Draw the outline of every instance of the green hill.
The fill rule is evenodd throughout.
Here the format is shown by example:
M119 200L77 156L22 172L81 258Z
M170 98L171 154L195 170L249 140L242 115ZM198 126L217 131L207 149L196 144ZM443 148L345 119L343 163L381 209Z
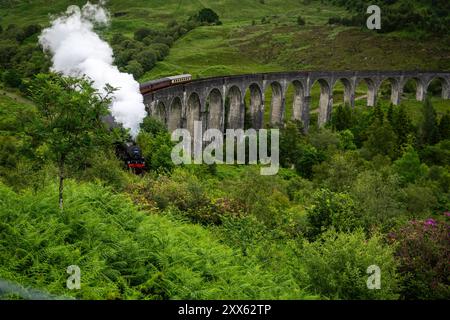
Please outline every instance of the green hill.
M181 0L151 1L111 1L107 2L106 6L111 13L112 20L110 28L103 31L106 38L110 39L113 34L120 33L132 38L135 31L141 27L164 30L169 22L175 20L181 23L204 7L210 7L218 14L223 24L218 26L202 26L194 29L175 41L168 56L140 78L144 80L176 73L188 72L198 77L244 73L302 69L427 69L450 70L450 46L449 35L421 38L419 42L414 32L397 32L386 34L381 34L365 29L365 24L359 27L328 25L329 17L351 17L354 13L342 7L315 1L289 0L223 0L185 1ZM49 6L48 1L37 0L33 1L1 1L0 25L4 28L10 24L25 25L32 23L49 24L49 14L56 14L65 10L69 4L83 5L85 1L71 1L53 0ZM300 15L307 23L301 26L296 22Z

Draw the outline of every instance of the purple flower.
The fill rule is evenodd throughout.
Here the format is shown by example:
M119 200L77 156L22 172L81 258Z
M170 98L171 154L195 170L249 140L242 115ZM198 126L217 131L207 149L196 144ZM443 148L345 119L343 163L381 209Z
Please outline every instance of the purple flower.
M450 212L446 211L448 212L444 212L444 215L447 215L445 216L450 217Z
M426 225L430 225L435 226L437 224L435 220L431 218L430 218L426 220L425 223Z

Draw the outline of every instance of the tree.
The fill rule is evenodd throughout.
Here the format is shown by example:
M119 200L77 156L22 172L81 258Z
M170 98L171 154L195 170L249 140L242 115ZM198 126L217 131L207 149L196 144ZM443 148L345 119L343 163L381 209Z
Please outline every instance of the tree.
M396 157L398 149L396 148L397 142L396 136L389 123L390 122L382 123L380 125L380 120L376 120L374 124L369 128L369 133L368 140L364 144L364 146L369 152L372 157L378 154L385 155L389 156L392 159Z
M301 153L304 138L303 137L301 122L297 121L288 121L285 126L281 129L280 136L280 159L282 167L289 167L295 164Z
M202 8L198 13L196 17L196 20L202 23L215 24L219 24L222 22L220 22L218 14L211 9L209 8Z
M373 117L373 121L374 123L377 122L381 125L383 124L384 120L384 112L382 110L380 105L378 104L376 104L375 108L374 106Z
M309 235L313 240L324 231L332 226L339 231L347 232L355 229L359 224L358 216L360 215L356 209L353 199L347 193L335 193L326 189L322 189L315 192L313 196L313 205L307 210L307 218L310 226Z
M136 80L140 78L144 73L144 72L143 68L141 64L135 60L130 60L132 61L129 61L125 69L126 71L127 72L133 75L133 76Z
M151 35L155 34L155 30L154 32L152 29L145 27L144 27L137 29L134 33L134 39L138 41L141 41L148 36Z
M10 69L10 70L5 71L2 76L2 81L8 86L14 88L18 88L22 83L22 81L20 75L14 69Z
M408 136L412 131L412 126L411 121L408 116L403 106L400 106L398 112L392 115L392 120L393 121L389 120L393 128L393 129L397 136L397 141L399 149L408 143ZM389 119L389 114L387 118Z
M446 114L444 114L440 120L439 125L439 136L440 140L450 140L450 112L447 111Z
M423 119L421 127L421 140L422 144L434 145L438 142L439 138L439 131L436 116L436 112L433 106L429 97L427 97L423 106Z
M387 119L391 124L392 126L394 122L394 110L392 102L389 106L387 114Z
M155 66L157 58L157 54L154 50L150 49L146 49L148 50L141 51L134 55L133 58L142 65L142 67L145 72L150 70Z
M393 167L395 171L400 177L401 180L404 184L416 182L420 177L425 175L427 171L427 166L421 163L418 153L410 145L401 158L395 161Z
M104 96L92 87L92 82L85 78L80 79L62 76L58 74L38 74L29 87L30 95L36 106L38 114L29 131L30 136L43 148L47 150L48 157L58 166L59 186L59 208L63 210L63 195L66 164L86 158L91 151L103 145L108 141L106 128L100 117L107 115L112 93L114 89L107 85Z
M352 123L351 114L351 110L347 103L344 107L340 105L336 108L336 112L334 116L333 122L333 126L336 130L341 131L350 128Z

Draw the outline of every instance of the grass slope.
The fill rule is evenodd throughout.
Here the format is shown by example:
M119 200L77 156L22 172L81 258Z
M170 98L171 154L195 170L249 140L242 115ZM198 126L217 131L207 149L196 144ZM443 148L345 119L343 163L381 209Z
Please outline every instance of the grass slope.
M218 13L224 25L199 27L175 42L168 57L139 80L146 80L178 73L188 72L197 77L246 73L304 69L318 70L323 69L347 70L370 69L427 69L450 70L450 40L448 35L418 41L413 34L397 33L381 35L362 28L335 26L327 26L328 17L349 15L343 8L322 4L318 0L307 4L300 0L266 0L263 5L259 0L208 0L196 1L178 0L126 1L110 0L106 5L112 16L111 26L105 31L105 38L116 32L131 36L136 29L143 26L162 28L173 19L180 21L185 19L203 7L210 7ZM50 2L41 0L30 1L8 1L3 3L0 18L3 26L13 23L23 25L36 22L46 25L49 21L49 14L61 13L70 4L82 5L84 1L72 1L54 0ZM298 26L296 21L300 14L306 21L306 26ZM262 24L263 17L266 22Z

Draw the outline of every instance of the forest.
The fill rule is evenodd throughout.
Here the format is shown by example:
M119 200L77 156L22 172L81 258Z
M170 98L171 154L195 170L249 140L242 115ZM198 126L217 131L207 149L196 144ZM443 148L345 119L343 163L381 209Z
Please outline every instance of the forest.
M306 133L302 122L287 116L280 126L280 170L276 176L261 176L259 165L174 165L170 155L174 144L164 124L148 116L142 121L135 141L142 151L148 169L140 175L128 170L117 154L117 146L130 139L130 132L122 128L108 128L102 120L108 113L116 88L109 86L101 93L88 77L70 77L51 71L52 59L38 43L39 34L47 25L39 15L40 2L29 1L33 19L10 23L16 1L1 1L0 6L12 14L0 17L0 279L59 298L160 300L167 299L242 299L433 300L450 298L450 101L442 99L443 84L439 80L431 81L425 101L415 101L415 81L406 83L400 106L389 102L390 86L386 81L382 86L375 107L366 107L366 87L358 88L355 108L342 103L343 88L337 87L331 121L321 128L317 126L318 87L313 90L310 130ZM243 59L252 52L242 40L242 32L249 31L245 40L253 44L260 40L259 22L264 18L264 27L311 34L315 31L326 32L326 41L339 41L331 36L336 7L327 7L330 3L345 8L348 20L365 1L306 1L300 5L308 14L293 11L291 24L284 26L269 12L279 10L267 0L253 2L255 15L240 17L243 25L235 33L236 21L223 13L223 0L213 10L189 9L185 16L163 15L157 27L150 26L134 11L112 1L112 31L106 28L96 30L114 50L114 64L140 81L177 70L202 75L201 70L229 72L235 70L236 59L220 60L215 44L232 43L224 49ZM344 24L342 34L363 36L392 47L392 56L419 66L449 66L441 41L432 42L431 49L442 54L412 59L408 50L399 50L386 34L374 36ZM418 26L424 32L442 29L449 22L447 1L433 1L434 9L420 11L436 20L433 27ZM262 54L275 54L262 45L253 58L257 72L291 67L281 62L296 56L295 50L280 58L280 65L265 65ZM81 289L71 291L66 285L67 267L72 265L81 268ZM379 289L368 289L368 268L377 266L382 274ZM410 2L399 0L389 2L395 16ZM24 299L18 292L0 290L0 299ZM199 42L212 59L207 60L196 50ZM161 4L164 12L171 12L174 1ZM232 30L225 40L213 35ZM408 46L408 39L400 38L393 41ZM140 22L119 20L131 15ZM392 32L411 27L398 24ZM284 1L286 6L297 6L299 2ZM316 45L318 41L308 37L309 45ZM427 8L428 1L415 1ZM222 63L216 66L215 54ZM336 56L329 60L342 63Z

